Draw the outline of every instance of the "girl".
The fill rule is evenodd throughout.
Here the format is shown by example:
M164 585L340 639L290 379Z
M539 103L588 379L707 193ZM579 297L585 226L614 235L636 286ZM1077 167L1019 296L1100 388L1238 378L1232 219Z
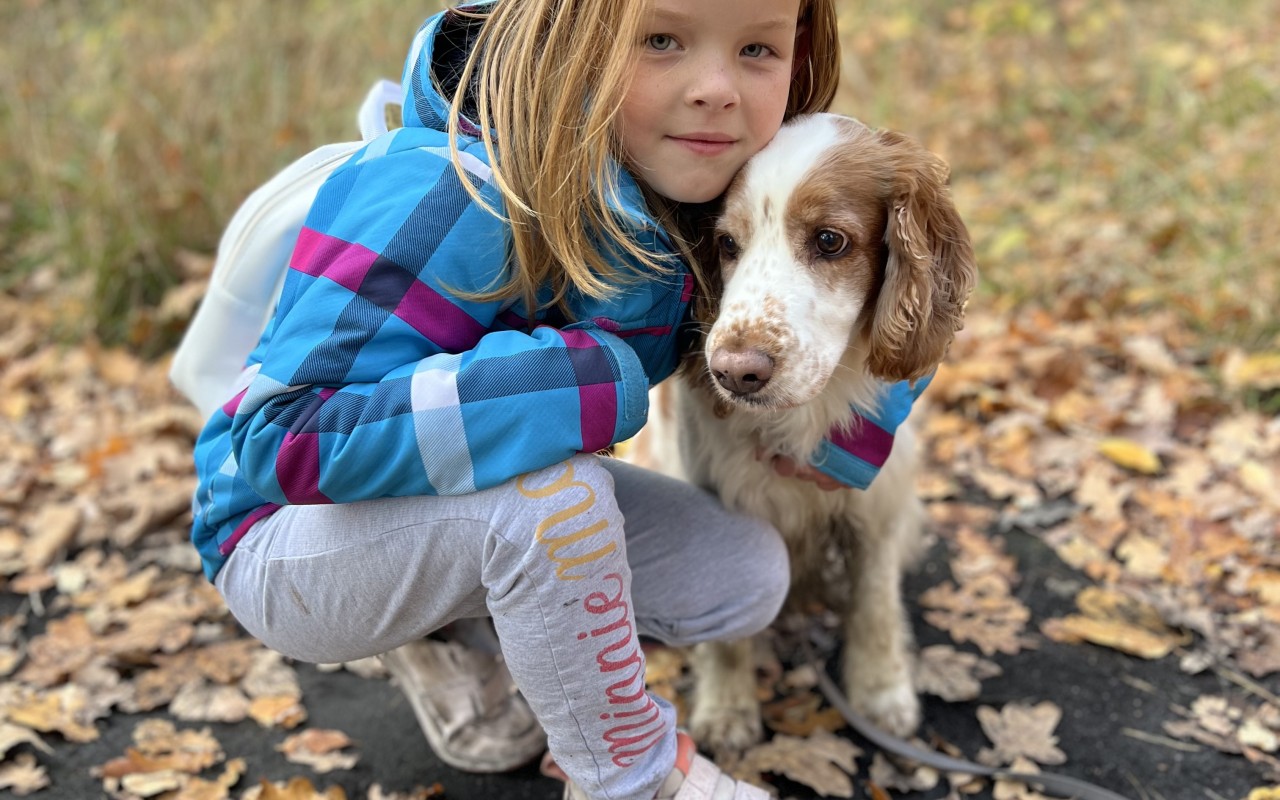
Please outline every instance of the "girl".
M592 454L635 434L646 420L648 388L672 373L692 301L708 296L707 265L694 258L700 215L791 114L825 109L834 93L839 60L832 0L501 0L437 14L420 29L404 69L403 127L371 143L329 178L318 194L298 241L277 311L226 406L209 421L197 444L194 544L236 619L269 646L301 661L340 662L395 650L457 619L491 615L507 666L545 733L557 769L568 775L568 797L626 799L764 797L722 775L675 729L673 708L645 692L640 634L679 644L751 635L772 621L789 586L785 547L771 527L730 514L697 489Z

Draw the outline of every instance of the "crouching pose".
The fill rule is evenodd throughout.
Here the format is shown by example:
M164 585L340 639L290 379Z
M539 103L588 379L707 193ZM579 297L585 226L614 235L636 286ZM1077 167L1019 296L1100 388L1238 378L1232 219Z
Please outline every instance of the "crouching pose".
M676 727L673 708L645 691L640 634L676 644L745 637L767 626L785 598L789 572L785 544L769 524L734 514L698 488L594 454L635 434L647 419L647 390L674 371L684 328L714 282L695 255L703 222L740 167L794 114L823 109L832 99L838 63L832 0L501 0L450 10L429 19L415 37L403 74L403 126L373 141L332 174L320 190L297 243L279 305L231 396L207 424L196 446L198 476L193 537L208 574L243 627L268 645L297 660L331 662L384 654L412 696L431 744L450 763L479 770L515 767L549 747L544 770L565 778L568 797L625 800L764 796L720 773ZM456 621L488 616L497 632L502 664L458 645L415 658L425 637ZM432 668L470 681L459 697L514 679L518 700L496 690L486 710L451 716Z

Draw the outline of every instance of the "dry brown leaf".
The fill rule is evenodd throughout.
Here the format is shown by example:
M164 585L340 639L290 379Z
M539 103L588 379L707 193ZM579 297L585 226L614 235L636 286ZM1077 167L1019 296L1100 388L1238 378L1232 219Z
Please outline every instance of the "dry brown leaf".
M144 798L149 798L180 789L183 785L186 776L175 770L158 770L132 773L124 775L112 781L111 786L117 786L132 796Z
M15 746L19 744L30 744L37 749L47 754L52 754L52 750L39 736L35 731L22 726L0 721L0 760Z
M242 796L241 800L347 800L347 796L340 786L329 786L322 794L307 778L299 776L290 779L287 783L276 783L262 780L259 785L249 790Z
M823 797L853 798L852 776L857 774L856 758L863 754L858 747L846 740L824 731L807 738L794 737L780 734L769 741L749 749L735 767L735 774L759 775L766 772L781 775L809 787ZM759 780L751 782L763 785Z
M919 602L925 609L924 618L930 624L949 633L956 643L972 642L987 656L1000 652L1011 655L1017 654L1026 644L1023 634L1031 613L1026 606L1010 594L1008 585L999 575L987 574L958 587L949 582L935 586L921 594Z
M967 652L959 651L949 645L935 645L923 648L920 652L914 679L917 690L938 696L949 702L962 702L975 699L981 694L981 680L1001 675L1002 670L996 663Z
M1008 704L998 711L991 706L979 706L977 717L984 732L994 745L994 749L983 749L978 756L979 762L993 766L1010 764L1020 757L1025 757L1044 765L1058 765L1066 762L1066 754L1056 746L1058 739L1053 733L1062 716L1061 708L1051 702L1044 701L1034 706L1016 703Z
M284 661L283 655L260 646L253 652L251 665L241 681L241 687L251 698L290 696L300 700L302 694L295 669Z
M1229 388L1236 391L1246 388L1264 390L1280 388L1280 353L1270 352L1247 354L1239 350L1233 350L1227 357L1222 367L1223 380Z
M97 640L84 614L74 613L59 619L50 620L44 633L32 639L28 647L27 661L15 676L18 682L37 687L49 687L61 683L71 674L88 664L95 654Z
M1074 499L1077 503L1090 509L1095 517L1104 522L1111 522L1123 520L1123 506L1133 491L1134 486L1117 478L1118 474L1116 470L1108 465L1099 464L1088 468L1073 494Z
M1015 584L1019 578L1016 559L1003 551L1003 538L986 534L969 525L961 525L950 539L954 552L951 561L951 572L957 583L964 584L986 574L995 574L1009 584Z
M335 769L351 769L358 761L358 756L353 753L343 753L339 751L354 744L345 733L331 729L309 729L288 737L275 749L284 754L286 759L293 763L308 765L321 774Z
M169 720L156 718L142 721L134 730L132 737L136 745L127 749L125 755L93 769L92 773L97 777L118 778L137 773L160 772L177 772L195 774L223 761L225 756L218 741L214 739L208 728L199 731L187 729L179 732Z
M169 704L170 713L178 719L187 721L235 723L243 720L248 716L250 701L238 687L217 685L209 683L202 678L184 685Z
M29 535L24 551L27 570L36 571L42 570L51 564L58 552L68 547L74 538L81 524L82 512L78 506L70 505L48 505L41 508L27 524Z
M924 765L900 763L890 759L881 752L875 752L869 771L870 780L877 785L907 792L918 792L931 790L940 782L941 776L936 769Z
M48 692L37 692L29 690L20 690L20 695L4 709L10 721L44 733L57 732L70 741L83 743L96 740L99 736L98 730L91 724L92 718L86 712L88 700L83 689L72 685L68 685Z
M846 727L847 723L837 709L829 707L822 709L822 696L812 692L803 692L784 696L763 705L762 710L764 723L773 731L793 736L806 737L819 730L834 732Z
M1188 644L1191 637L1168 628L1157 611L1149 605L1115 590L1101 587L1087 587L1077 595L1076 601L1083 614L1045 621L1041 627L1046 636L1058 642L1078 643L1085 641L1151 660L1165 657L1177 647Z
M1180 643L1178 638L1161 636L1155 633L1120 621L1096 619L1079 615L1072 615L1067 617L1045 621L1041 627L1043 633L1052 640L1067 643L1089 642L1150 660L1160 659L1168 655Z
M278 727L286 729L293 729L306 720L308 716L298 697L287 695L269 697L258 697L253 699L248 710L249 716L264 727Z
M45 768L37 763L36 757L29 753L20 753L15 759L0 763L0 789L9 789L17 796L25 796L39 791L49 786L50 781Z
M432 798L443 797L445 793L444 786L438 782L429 787L419 787L408 793L388 792L382 789L381 784L374 784L369 788L368 800L428 800Z
M1033 790L1024 783L1003 778L997 778L993 785L993 800L1052 800L1046 796ZM1018 757L1010 766L1010 771L1025 774L1039 774L1040 768L1032 761L1024 757Z

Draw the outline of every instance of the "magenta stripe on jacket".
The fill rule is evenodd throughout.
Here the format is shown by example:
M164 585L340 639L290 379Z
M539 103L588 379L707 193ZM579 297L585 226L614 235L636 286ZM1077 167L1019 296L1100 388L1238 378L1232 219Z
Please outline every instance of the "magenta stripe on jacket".
M369 269L378 258L378 254L361 245L344 241L304 227L301 231L290 264L290 268L317 277L323 276L354 292L358 291Z
M581 452L588 453L605 449L612 443L616 428L618 411L616 389L613 383L579 386L580 419L582 438ZM573 329L558 331L568 347L579 349L597 348L601 345L586 331Z
M894 436L866 418L857 415L849 431L832 434L829 438L831 444L877 467L882 467L890 454L894 440Z

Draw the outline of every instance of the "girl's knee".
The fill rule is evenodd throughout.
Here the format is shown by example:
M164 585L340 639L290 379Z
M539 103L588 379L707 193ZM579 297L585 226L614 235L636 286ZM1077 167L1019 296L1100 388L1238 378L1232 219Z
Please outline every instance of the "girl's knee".
M738 639L759 633L771 624L781 609L790 588L790 565L786 547L781 535L770 525L757 519L743 519L739 540L732 551L723 553L708 562L705 580L698 586L688 588L699 596L683 604L675 619L645 619L645 627L660 639L671 645L691 645L702 641Z
M625 553L623 522L615 500L613 478L595 456L578 456L556 465L523 475L511 481L501 511L495 518L494 533L516 553L521 553L523 562L542 562L560 578L589 572L594 564L608 556L623 557Z
M751 535L743 537L749 542L749 549L735 564L735 580L742 588L744 596L741 613L728 623L736 630L735 636L753 635L765 629L778 615L787 597L792 582L788 552L782 536L772 525L760 520L752 520Z

